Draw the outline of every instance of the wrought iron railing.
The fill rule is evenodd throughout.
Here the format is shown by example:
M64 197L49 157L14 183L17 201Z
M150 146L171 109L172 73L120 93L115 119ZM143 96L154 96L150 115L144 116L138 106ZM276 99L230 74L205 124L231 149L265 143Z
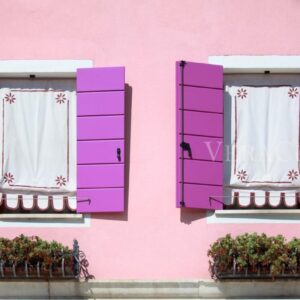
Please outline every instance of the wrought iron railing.
M70 258L70 253L63 253L63 250L60 254L60 263L50 264L45 269L45 266L39 262L35 264L31 264L27 261L16 264L15 263L9 264L3 260L0 260L0 280L11 279L48 279L61 279L65 280L70 279L77 279L81 278L88 279L93 278L93 276L89 274L88 269L89 264L83 251L79 250L79 245L77 240L74 240L73 244L72 257L70 261L70 259L66 260L67 257Z
M252 270L246 267L241 271L238 270L234 262L233 268L229 270L225 271L220 271L215 265L213 268L213 278L221 280L239 279L252 280L257 279L255 280L272 279L300 279L300 266L296 269L291 270L287 268L283 268L281 273L273 274L271 267L257 267L256 270Z

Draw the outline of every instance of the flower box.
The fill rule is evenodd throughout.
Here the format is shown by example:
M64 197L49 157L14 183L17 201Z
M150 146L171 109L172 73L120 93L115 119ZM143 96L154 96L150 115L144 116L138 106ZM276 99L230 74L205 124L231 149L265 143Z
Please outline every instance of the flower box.
M208 254L210 258L210 271L213 278L220 279L277 279L300 278L300 239L295 238L288 242L281 235L269 237L264 234L259 235L255 233L251 234L246 233L233 238L230 235L220 238L214 243L210 247Z
M43 240L36 236L28 237L21 235L11 240L4 238L0 238L0 279L39 279L37 278L44 279L74 279L79 278L81 269L80 255L85 258L81 251L79 251L78 242L74 240L73 250L55 241L49 242Z

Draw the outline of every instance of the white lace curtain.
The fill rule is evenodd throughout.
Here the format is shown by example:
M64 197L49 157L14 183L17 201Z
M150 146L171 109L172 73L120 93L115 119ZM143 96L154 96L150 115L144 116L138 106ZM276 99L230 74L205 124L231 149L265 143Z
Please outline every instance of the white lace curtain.
M54 89L49 82L45 81L33 88L23 88L4 87L0 88L0 174L0 188L2 193L37 194L63 194L74 195L76 190L76 92L72 89Z
M260 186L291 188L300 186L299 145L299 87L290 87L286 86L278 87L251 87L247 86L241 87L234 86L229 89L231 97L232 116L231 121L231 144L232 152L230 185L240 187L262 187Z

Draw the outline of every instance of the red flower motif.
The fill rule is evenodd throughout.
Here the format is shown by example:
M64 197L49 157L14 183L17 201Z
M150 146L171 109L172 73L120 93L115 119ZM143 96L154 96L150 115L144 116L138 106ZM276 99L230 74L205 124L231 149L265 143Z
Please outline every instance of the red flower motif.
M59 93L56 97L56 102L60 104L65 103L66 99L67 101L65 94L61 93Z
M242 88L238 90L237 93L238 98L239 98L243 99L247 97L247 90Z
M298 179L299 174L298 172L294 170L290 170L287 175L289 179L293 181L294 180Z
M290 88L288 94L291 99L292 97L292 99L297 97L299 93L297 88Z
M10 93L8 94L6 94L4 98L4 100L10 104L14 103L16 99L14 94Z
M60 186L61 188L61 186L65 186L66 184L66 179L62 176L57 176L56 180L56 184Z
M237 176L238 180L242 181L246 179L247 177L248 176L246 171L242 170L238 171L238 172Z
M4 177L4 182L8 182L6 183L10 184L15 180L13 175L9 172L7 173L5 173L3 179Z

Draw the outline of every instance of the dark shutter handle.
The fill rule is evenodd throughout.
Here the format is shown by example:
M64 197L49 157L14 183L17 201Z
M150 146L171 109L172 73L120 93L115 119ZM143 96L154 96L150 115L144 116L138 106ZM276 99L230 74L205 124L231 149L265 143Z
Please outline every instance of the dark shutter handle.
M193 159L192 158L192 151L189 143L183 142L180 144L180 148L181 147L183 151L187 151L189 156L189 158Z
M121 160L121 149L119 148L117 148L117 158L120 163Z

